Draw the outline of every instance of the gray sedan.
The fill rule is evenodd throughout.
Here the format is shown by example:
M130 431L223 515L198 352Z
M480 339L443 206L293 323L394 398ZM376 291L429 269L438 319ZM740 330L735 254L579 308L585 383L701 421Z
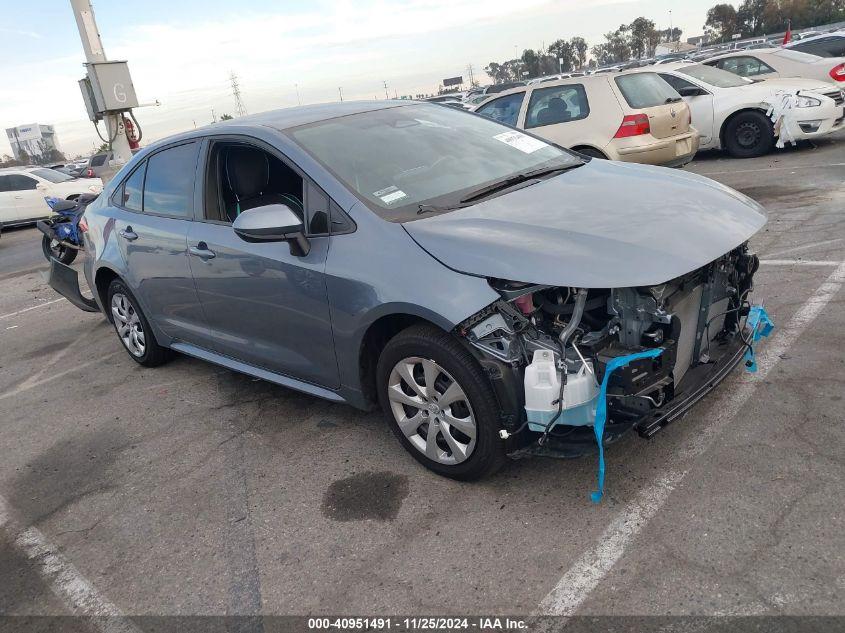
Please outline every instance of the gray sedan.
M449 478L474 479L495 471L511 455L571 456L595 449L594 427L606 402L607 418L599 441L606 444L633 428L647 438L678 417L740 362L750 343L745 321L757 261L745 242L766 223L763 209L743 195L702 177L666 169L593 160L474 114L424 103L384 101L301 107L246 117L169 138L140 151L85 212L86 276L94 300L82 298L74 271L53 261L50 283L82 309L103 311L132 360L146 366L161 365L177 351L294 389L364 409L380 406L402 445L425 466Z

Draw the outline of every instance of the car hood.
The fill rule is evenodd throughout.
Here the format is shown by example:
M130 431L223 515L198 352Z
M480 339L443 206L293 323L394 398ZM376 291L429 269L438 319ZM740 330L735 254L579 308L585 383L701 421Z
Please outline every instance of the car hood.
M592 159L588 164L524 188L449 213L404 223L404 228L421 247L449 268L468 274L547 285L595 288L646 286L662 283L692 271L712 261L748 240L767 222L763 207L743 194L696 174L662 168Z

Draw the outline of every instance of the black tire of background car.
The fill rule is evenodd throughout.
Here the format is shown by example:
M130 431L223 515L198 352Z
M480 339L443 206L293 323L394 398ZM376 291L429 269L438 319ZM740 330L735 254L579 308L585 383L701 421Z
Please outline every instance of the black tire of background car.
M469 481L483 478L497 472L506 461L503 439L498 437L499 419L497 403L492 388L481 367L471 354L450 335L432 326L420 324L412 326L402 331L387 343L379 359L377 369L377 380L379 400L388 424L407 451L423 465L438 474L457 480ZM401 431L391 411L387 393L388 382L391 371L400 360L414 356L432 359L452 376L460 385L468 397L476 420L476 444L473 452L467 460L455 465L447 465L434 462L414 447Z
M607 156L600 151L596 149L589 147L581 147L574 150L583 155L592 158L606 160Z
M174 356L172 350L159 345L151 329L148 321L142 311L137 300L121 279L114 279L108 287L106 309L110 311L113 294L122 293L128 298L139 317L144 331L146 347L145 352L142 357L136 357L127 350L123 342L119 340L119 344L124 348L129 356L139 364L146 367L154 367L164 364ZM109 314L109 318L114 324L114 320ZM114 330L117 334L117 326Z
M723 137L725 146L729 154L737 158L749 158L761 156L771 151L775 143L775 139L773 125L769 118L763 113L758 111L744 111L731 118L726 125ZM752 142L741 142L740 137L743 133L753 138Z
M48 261L52 258L56 259L61 263L68 265L74 261L78 253L78 250L60 245L55 248L50 247L52 241L48 236L44 235L42 239L42 249L44 254Z

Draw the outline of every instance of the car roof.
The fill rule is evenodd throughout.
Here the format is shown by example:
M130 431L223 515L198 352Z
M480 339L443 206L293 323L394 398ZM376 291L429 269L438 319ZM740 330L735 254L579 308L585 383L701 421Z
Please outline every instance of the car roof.
M488 95L491 101L496 98L524 91L528 89L544 89L558 85L564 85L578 83L603 81L607 81L607 75L603 74L597 76L593 75L588 75L565 78L542 82L538 84L518 86L508 90Z
M799 51L781 47L776 48L747 50L740 50L718 55L707 59L708 62L724 58L753 55L754 56L783 58L788 60L805 63L811 63L816 61L817 56Z

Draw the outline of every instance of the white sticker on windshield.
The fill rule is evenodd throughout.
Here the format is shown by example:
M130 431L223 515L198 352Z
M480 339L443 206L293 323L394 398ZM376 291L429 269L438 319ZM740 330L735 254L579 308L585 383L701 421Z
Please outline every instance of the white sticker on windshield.
M403 191L394 186L390 186L390 187L374 192L373 195L379 198L386 204L391 204L407 197L407 194Z
M525 153L529 154L549 146L548 144L544 142L516 131L512 131L495 135L493 138L509 145Z

